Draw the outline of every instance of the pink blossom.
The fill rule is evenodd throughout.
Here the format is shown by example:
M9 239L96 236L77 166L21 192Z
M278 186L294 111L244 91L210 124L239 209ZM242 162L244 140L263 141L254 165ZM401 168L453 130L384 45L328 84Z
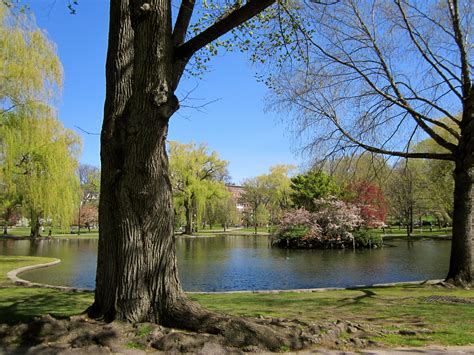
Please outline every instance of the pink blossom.
M332 198L326 199L319 199L315 200L317 208L316 212L311 212L301 209L286 212L280 222L279 229L282 231L289 230L300 227L304 227L308 228L308 232L302 239L332 240L353 239L352 231L363 224L360 208L352 204Z

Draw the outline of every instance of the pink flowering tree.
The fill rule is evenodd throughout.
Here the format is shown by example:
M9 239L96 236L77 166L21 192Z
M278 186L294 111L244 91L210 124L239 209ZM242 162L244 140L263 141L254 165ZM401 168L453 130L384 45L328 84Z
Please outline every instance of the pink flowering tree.
M360 227L363 222L359 208L352 204L337 199L333 198L321 199L315 199L316 211L314 214L314 219L321 229L322 236L327 239L346 240L344 239L352 240L353 236L352 232L359 227Z
M355 239L354 232L364 225L364 220L361 214L361 209L354 204L348 203L332 197L328 198L314 199L315 212L310 212L302 208L286 212L280 221L278 233L279 239L276 243L293 247L308 247L323 248L332 247L341 248L358 245L358 243Z
M314 213L308 211L303 208L299 208L299 209L288 211L284 213L280 221L278 228L278 234L282 237L286 238L303 237L313 236L320 235L320 227L316 222L314 217Z

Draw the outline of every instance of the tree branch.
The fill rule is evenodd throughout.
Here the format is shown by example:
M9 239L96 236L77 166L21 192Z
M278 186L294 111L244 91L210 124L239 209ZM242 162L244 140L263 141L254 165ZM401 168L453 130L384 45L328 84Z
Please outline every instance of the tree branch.
M175 52L175 56L177 60L185 60L189 58L200 49L218 38L228 32L242 24L276 2L276 0L249 0L245 5L233 11L197 35L181 45L178 45Z
M448 0L448 6L451 17L457 46L458 46L459 50L461 64L462 82L462 89L464 100L469 96L472 86L470 75L470 68L468 56L464 41L464 38L461 26L457 0Z
M430 65L441 77L444 81L455 94L462 100L462 97L457 91L455 87L451 84L450 80L446 76L439 67L443 68L453 79L459 80L454 73L441 63L431 51L428 45L418 33L417 34L408 19L407 15L402 6L399 0L395 2L399 10L406 27L406 31L407 31L410 38L422 57L427 61ZM415 37L415 35L424 43L426 51L430 54L433 59L432 61Z
M185 40L186 35L192 15L194 10L195 0L182 0L182 1L176 21L173 32L173 44L176 46L182 44Z
M370 152L375 153L386 155L396 156L406 158L416 158L429 159L446 160L450 161L454 160L453 155L448 153L431 153L405 152L388 150L375 147L364 143L360 141L355 138L341 126L335 117L332 121L339 131L352 143Z
M371 45L375 53L379 59L380 64L392 89L401 105L409 112L417 124L433 139L441 146L451 151L455 151L455 146L438 134L429 126L423 121L426 116L420 114L414 109L411 106L406 100L399 88L387 63L375 39L371 34L361 16L357 8L353 3L352 7L361 27L369 39ZM353 62L351 57L349 56L350 61Z

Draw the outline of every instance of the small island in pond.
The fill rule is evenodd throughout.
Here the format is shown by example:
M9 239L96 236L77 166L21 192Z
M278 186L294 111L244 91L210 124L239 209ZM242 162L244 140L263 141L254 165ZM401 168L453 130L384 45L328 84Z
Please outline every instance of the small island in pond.
M367 227L376 225L376 221L372 221L368 222L361 213L360 207L334 198L319 199L315 199L312 211L301 208L285 212L281 219L272 244L277 247L293 249L342 249L379 248L384 244L381 236L368 232Z

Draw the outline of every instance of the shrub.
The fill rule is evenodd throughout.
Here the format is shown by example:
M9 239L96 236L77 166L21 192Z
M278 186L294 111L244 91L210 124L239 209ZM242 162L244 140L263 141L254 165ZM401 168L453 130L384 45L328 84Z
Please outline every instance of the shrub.
M359 248L372 248L381 247L383 244L383 240L381 236L379 235L373 234L371 233L367 230L358 230L353 233L356 247Z
M357 206L332 198L314 200L314 205L317 207L315 212L310 212L302 208L295 210L286 212L279 223L279 227L276 233L278 239L275 244L281 246L291 248L351 248L355 245L357 247L376 247L382 244L380 237L372 236L365 232L359 232L357 239L353 236L354 231L363 224L363 220L360 214L360 210Z

